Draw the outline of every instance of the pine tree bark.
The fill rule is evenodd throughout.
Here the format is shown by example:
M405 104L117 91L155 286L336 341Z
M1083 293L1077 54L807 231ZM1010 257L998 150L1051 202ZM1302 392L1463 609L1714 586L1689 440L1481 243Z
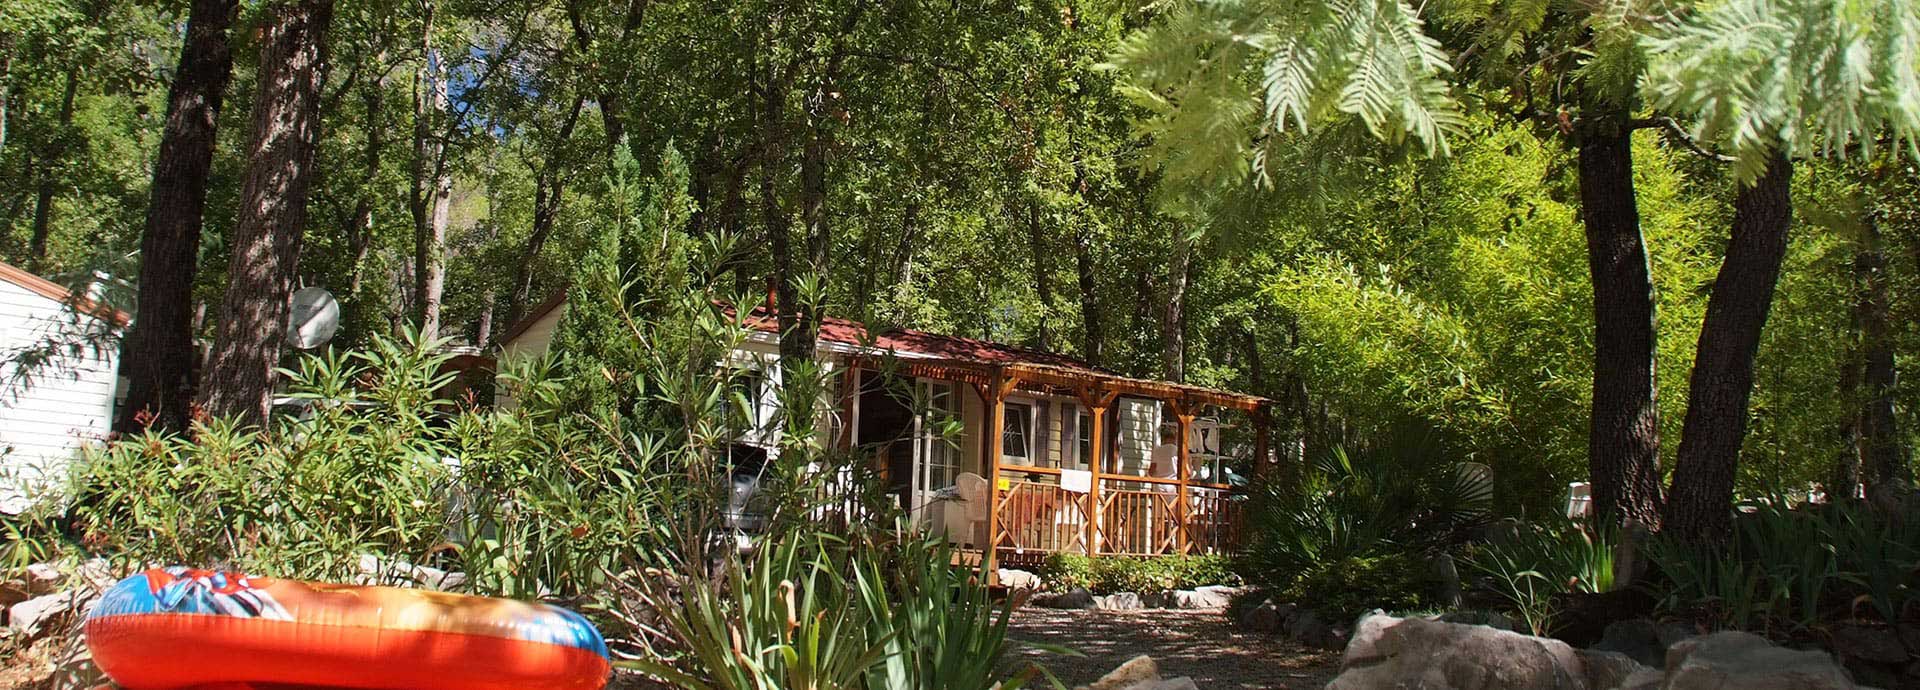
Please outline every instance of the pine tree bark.
M1737 193L1731 238L1709 299L1690 381L1690 398L1664 518L1663 530L1706 544L1723 545L1730 536L1734 481L1749 416L1748 405L1753 384L1753 366L1786 250L1791 217L1790 192L1792 162L1777 155L1763 176Z
M273 369L277 366L297 270L315 151L319 138L325 38L333 13L332 0L287 0L267 8L268 23L262 41L248 159L233 236L228 285L222 302L215 346L200 393L200 404L209 414L232 418L245 425L264 425L272 402Z
M57 127L54 142L47 153L41 157L36 188L36 202L34 208L29 243L29 256L36 269L43 268L47 250L46 246L50 236L52 207L57 190L54 167L55 162L64 159L68 131L71 127L77 92L77 67L70 67L65 75L65 82L61 104L57 117Z
M345 229L351 256L349 271L349 294L358 296L363 286L365 262L371 246L375 197L374 190L379 178L386 138L385 113L385 93L389 85L389 78L383 69L380 74L366 89L362 96L366 115L365 143L362 153L362 170L352 215ZM376 55L375 64L384 64L386 53L383 49Z
M1076 276L1080 297L1080 307L1083 329L1082 355L1088 363L1098 365L1102 362L1105 338L1103 317L1098 298L1098 283L1094 265L1092 245L1092 231L1083 225L1075 239L1075 254Z
M1045 230L1041 222L1039 203L1035 201L1029 203L1027 216L1028 236L1032 258L1033 279L1041 310L1037 334L1039 350L1051 350L1050 324L1053 310L1053 299L1051 285L1050 251L1046 244Z
M1855 256L1855 270L1860 282L1856 310L1861 339L1863 396L1858 425L1862 452L1861 473L1867 497L1875 505L1891 509L1910 501L1914 492L1910 457L1898 430L1895 403L1897 388L1897 370L1891 332L1887 258L1882 248L1877 212L1869 212L1864 219L1861 245Z
M569 174L565 169L571 164L571 159L559 153L566 150L585 102L584 96L577 96L558 132L549 158L537 170L532 225L516 274L507 312L508 323L517 322L530 299L534 268L555 227Z
M1601 111L1590 114L1576 137L1579 183L1592 286L1595 335L1589 443L1589 469L1596 523L1609 525L1631 520L1657 530L1661 516L1660 426L1657 396L1655 312L1647 252L1641 232L1632 174L1631 131L1625 126L1626 113Z
M178 69L169 89L168 106L150 189L150 201L141 242L141 259L136 300L138 314L126 338L119 374L128 381L127 397L113 428L126 434L148 427L163 431L185 431L190 419L196 353L193 342L195 310L192 298L210 167L217 144L217 125L233 61L227 35L237 9L237 0L194 0L190 8Z
M427 2L419 44L423 63L416 73L414 88L414 118L413 165L409 199L414 231L413 307L415 320L422 334L430 338L437 337L445 274L445 240L451 197L451 179L445 169L442 148L446 143L433 141L431 115L446 108L446 86L444 62L435 53L431 40L436 8L434 3Z
M1161 319L1162 376L1165 380L1178 383L1185 382L1185 305L1191 264L1192 242L1184 228L1176 226L1172 239L1173 247L1169 263L1167 299Z

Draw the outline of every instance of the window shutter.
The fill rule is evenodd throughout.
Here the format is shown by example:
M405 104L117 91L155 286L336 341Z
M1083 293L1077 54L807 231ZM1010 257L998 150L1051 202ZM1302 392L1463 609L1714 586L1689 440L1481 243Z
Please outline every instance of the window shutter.
M1049 466L1051 458L1049 441L1051 437L1051 413L1054 403L1049 400L1038 400L1036 404L1036 429L1031 458L1034 466Z

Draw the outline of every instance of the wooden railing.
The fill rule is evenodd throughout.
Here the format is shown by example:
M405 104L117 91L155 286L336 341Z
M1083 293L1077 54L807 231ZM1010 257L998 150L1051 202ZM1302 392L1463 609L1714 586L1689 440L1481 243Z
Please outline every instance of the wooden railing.
M1184 511L1179 481L1151 477L1104 476L1097 493L1074 492L1036 479L1060 475L1054 468L1003 467L1004 484L996 488L994 505L998 523L994 543L1002 554L1063 553L1136 556L1227 553L1237 545L1236 525L1243 512L1243 499L1224 486L1189 484L1185 489ZM1098 517L1091 530L1087 523L1089 515ZM1092 537L1097 548L1088 550L1088 537ZM1088 509L1097 495L1098 505ZM1009 475L1025 475L1023 480Z
M996 492L995 508L999 515L999 531L994 542L1002 549L1017 552L1084 552L1087 519L1085 494L1070 492L1055 484L1012 480L1006 488Z

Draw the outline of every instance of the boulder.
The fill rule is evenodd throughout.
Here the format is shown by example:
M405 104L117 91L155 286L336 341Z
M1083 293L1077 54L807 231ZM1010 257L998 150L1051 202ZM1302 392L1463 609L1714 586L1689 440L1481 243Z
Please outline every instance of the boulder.
M1759 636L1742 632L1719 632L1682 641L1669 650L1662 690L1851 690L1856 687L1849 675L1825 652L1794 650L1775 646Z
M1175 608L1174 599L1175 592L1171 590L1163 590L1144 593L1140 595L1142 605L1147 608Z
M1844 623L1830 629L1832 643L1831 648L1843 656L1880 664L1901 664L1907 661L1911 656L1896 630L1890 626Z
M355 584L413 587L442 591L447 591L464 585L466 578L463 573L452 573L432 567L412 564L398 559L384 559L371 554L363 554L359 561L360 574L355 577Z
M1076 588L1063 592L1047 592L1034 595L1029 603L1034 606L1043 608L1064 609L1090 609L1095 607L1095 599L1091 592L1083 588Z
M1587 687L1593 690L1608 690L1625 685L1636 673L1653 672L1658 679L1657 671L1627 655L1615 652L1588 650L1576 650L1576 655L1580 660L1584 668Z
M1139 594L1131 592L1119 592L1110 595L1094 597L1095 608L1110 611L1125 611L1138 610L1145 607Z
M1042 582L1039 576L1031 572L1017 569L1001 568L996 571L997 580L1000 585L1010 590L1038 590L1042 588Z
M1465 611L1452 611L1429 618L1442 622L1469 625L1478 625L1490 627L1499 630L1519 632L1520 628L1512 619L1502 613L1490 611L1467 610Z
M1160 675L1156 663L1150 656L1140 655L1126 662L1091 685L1081 686L1075 690L1197 690L1195 683L1189 678L1163 679Z
M1657 668L1664 666L1668 643L1662 641L1660 627L1653 621L1641 618L1613 622L1607 625L1600 641L1592 646L1592 650L1622 654L1644 665Z
M1157 664L1149 655L1139 655L1129 660L1090 685L1081 687L1077 690L1122 690L1144 682L1155 682L1160 679Z
M1281 632L1290 623L1295 607L1291 604L1279 604L1267 601L1244 612L1240 620L1241 627L1249 631L1269 634Z
M1584 661L1565 643L1485 627L1441 622L1417 618L1401 619L1372 613L1357 624L1342 665L1342 673L1326 686L1328 690L1357 690L1379 688L1421 688L1425 690L1589 690Z
M1238 588L1219 586L1212 586L1188 590L1178 590L1171 593L1169 608L1188 609L1210 609L1227 607L1240 592Z
M36 597L16 604L8 609L8 628L18 635L33 639L65 622L66 616L81 609L83 603L89 599L80 589Z
M67 574L63 572L55 565L48 563L35 563L27 566L24 570L26 592L32 596L41 596L56 593L67 580Z

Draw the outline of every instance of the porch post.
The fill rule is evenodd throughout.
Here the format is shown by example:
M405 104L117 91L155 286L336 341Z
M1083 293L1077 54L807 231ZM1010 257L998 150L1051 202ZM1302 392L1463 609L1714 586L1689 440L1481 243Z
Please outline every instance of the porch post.
M849 357L845 363L847 370L843 373L840 405L841 409L841 427L838 448L846 452L856 447L860 392L862 382L861 359L857 357Z
M996 369L991 384L988 388L986 437L983 446L987 449L986 478L989 484L989 514L987 524L987 537L982 556L983 566L990 579L997 575L997 550L999 531L1000 485L1000 465L1003 452L1005 403L1009 386L1003 370Z
M1176 474L1179 483L1177 490L1177 506L1174 512L1175 520L1175 547L1178 554L1187 554L1190 546L1188 531L1189 509L1190 454L1189 435L1195 415L1184 401L1168 401L1172 403L1178 424L1178 436Z
M1251 471L1253 479L1257 480L1262 479L1273 462L1270 446L1271 420L1266 407L1257 405L1250 411L1255 429L1255 462Z
M1099 523L1100 519L1102 474L1105 461L1105 416L1108 406L1097 404L1098 399L1086 400L1091 421L1089 448L1091 457L1087 459L1089 470L1091 476L1087 500L1084 548L1087 556L1098 556Z

